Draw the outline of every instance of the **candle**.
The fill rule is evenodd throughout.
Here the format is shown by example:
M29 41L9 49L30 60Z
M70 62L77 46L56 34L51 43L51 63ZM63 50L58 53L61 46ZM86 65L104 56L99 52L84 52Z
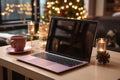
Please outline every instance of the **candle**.
M34 35L35 33L35 26L33 22L31 21L29 22L28 23L28 32L30 35Z
M100 64L101 63L104 64L109 63L109 60L110 56L108 52L106 51L106 47L107 39L105 38L98 38L97 41L97 53L96 58Z
M106 51L106 39L104 38L99 38L97 41L97 51L101 53L105 53Z

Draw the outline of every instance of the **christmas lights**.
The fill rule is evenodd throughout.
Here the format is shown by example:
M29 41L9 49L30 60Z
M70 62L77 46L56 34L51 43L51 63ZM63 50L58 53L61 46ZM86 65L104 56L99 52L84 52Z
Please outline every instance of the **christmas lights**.
M15 8L19 14L21 14L25 13L27 15L32 15L31 10L32 12L32 7L30 3L20 4L8 4L7 2L5 9L5 11L1 13L4 17L4 15L9 15L15 11Z
M69 1L71 0L67 1L69 0L60 1L62 0L47 0L46 5L45 3L46 7L45 5L44 17L42 17L43 22L44 21L48 21L49 23L49 18L52 16L64 17L74 19L82 19L86 18L85 13L86 15L86 11L84 7L83 8L84 4L84 0L75 0Z

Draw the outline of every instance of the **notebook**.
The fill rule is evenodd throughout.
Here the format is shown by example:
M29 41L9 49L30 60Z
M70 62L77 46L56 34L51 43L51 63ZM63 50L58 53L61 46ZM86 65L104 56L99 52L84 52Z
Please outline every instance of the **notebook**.
M48 36L46 47L46 48L45 52L35 53L37 54L23 56L18 58L18 60L35 66L51 71L56 73L60 73L73 69L77 67L80 67L89 64L91 56L93 44L95 39L96 30L97 24L97 22L93 21L83 20L79 20L56 17L52 17L50 22Z

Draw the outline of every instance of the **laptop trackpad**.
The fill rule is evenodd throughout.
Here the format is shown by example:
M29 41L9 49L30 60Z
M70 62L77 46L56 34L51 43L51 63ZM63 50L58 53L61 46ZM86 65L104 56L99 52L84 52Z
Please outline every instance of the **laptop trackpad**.
M54 62L48 61L44 59L39 58L35 58L27 61L28 63L31 62L29 63L37 66L40 67L40 66L43 67L49 66L54 64Z
M36 66L48 69L49 70L53 71L57 73L61 72L62 71L66 71L64 70L71 68L54 62L49 61L44 59L36 58L37 59L28 60L28 62L29 62Z

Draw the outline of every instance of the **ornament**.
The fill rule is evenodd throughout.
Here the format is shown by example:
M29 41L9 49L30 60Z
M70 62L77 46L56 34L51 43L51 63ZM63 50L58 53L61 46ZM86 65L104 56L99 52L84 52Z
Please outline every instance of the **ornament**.
M58 4L60 4L59 0L57 3Z
M104 64L109 63L110 56L109 53L103 52L99 53L98 53L96 57L96 58L100 64L101 63Z

